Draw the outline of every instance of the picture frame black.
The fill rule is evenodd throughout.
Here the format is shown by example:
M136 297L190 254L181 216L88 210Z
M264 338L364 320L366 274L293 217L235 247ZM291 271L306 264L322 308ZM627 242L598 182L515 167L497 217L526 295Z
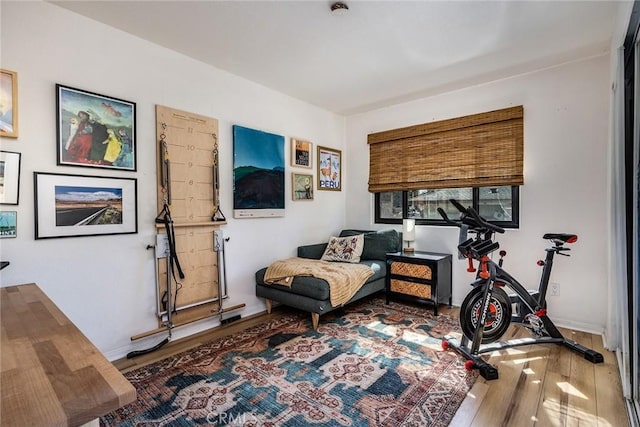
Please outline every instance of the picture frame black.
M6 151L0 151L0 205L18 205L19 201L19 191L21 160L21 153Z
M63 174L43 172L34 172L35 239L123 234L133 234L138 232L137 205L137 178L100 177L96 176Z
M136 103L113 97L58 84L56 86L57 164L61 166L74 166L131 171L136 171L137 158L136 121Z

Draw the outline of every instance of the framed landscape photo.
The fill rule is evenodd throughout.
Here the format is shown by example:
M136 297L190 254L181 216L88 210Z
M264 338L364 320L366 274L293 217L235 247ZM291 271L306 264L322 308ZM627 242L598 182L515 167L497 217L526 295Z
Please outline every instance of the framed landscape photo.
M17 73L10 70L0 69L0 136L18 138L18 96Z
M236 125L232 125L233 137L233 212L234 218L254 218L283 217L285 213L285 153L286 149L284 136Z
M57 164L62 165L135 171L137 159L136 122L136 104L132 102L56 84L57 126Z
M17 237L17 211L0 211L0 238L13 238Z
M341 151L334 149L318 146L317 152L318 162L318 190L326 190L341 191Z
M313 175L307 174L292 173L292 198L294 201L305 200L313 200Z
M312 149L313 145L311 142L295 138L291 138L291 165L295 167L299 167L312 168Z
M18 205L19 199L20 164L21 157L21 153L4 151L0 151L0 204L7 205Z
M116 178L34 172L35 226L35 239L123 234L137 233L137 180L133 178Z

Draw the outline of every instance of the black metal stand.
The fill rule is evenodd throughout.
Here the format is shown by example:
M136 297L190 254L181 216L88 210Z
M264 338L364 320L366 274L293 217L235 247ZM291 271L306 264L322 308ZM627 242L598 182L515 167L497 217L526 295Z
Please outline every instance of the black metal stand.
M603 363L604 359L602 354L591 349L587 348L572 340L566 339L555 327L551 321L547 316L541 316L540 318L548 329L553 331L556 336L547 336L532 338L525 338L480 345L476 352L472 350L471 342L465 335L460 342L453 338L445 338L442 344L444 350L452 349L464 357L470 362L466 366L467 369L478 369L481 376L487 380L491 380L498 379L498 371L496 367L490 364L480 357L481 355L504 349L535 344L557 344L562 345L581 355L587 360L594 364Z

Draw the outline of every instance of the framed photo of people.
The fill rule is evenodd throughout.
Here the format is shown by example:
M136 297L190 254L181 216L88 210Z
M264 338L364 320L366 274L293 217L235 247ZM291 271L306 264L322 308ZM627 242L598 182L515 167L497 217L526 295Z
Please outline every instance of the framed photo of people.
M57 125L57 165L76 166L132 171L136 171L136 103L57 84L56 89Z

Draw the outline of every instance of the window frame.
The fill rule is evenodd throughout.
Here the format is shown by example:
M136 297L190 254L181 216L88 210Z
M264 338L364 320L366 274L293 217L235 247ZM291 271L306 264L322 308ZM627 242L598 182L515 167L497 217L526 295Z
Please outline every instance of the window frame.
M407 217L408 207L408 195L409 191L404 190L402 193L402 218L381 218L380 215L380 193L374 193L374 223L379 224L402 224L402 219ZM511 211L512 221L503 221L487 220L491 223L506 229L519 229L519 213L520 207L519 186L511 186L512 213ZM442 219L427 219L415 218L416 225L437 226L450 226ZM472 206L476 211L479 211L480 191L480 187L472 187L472 197L473 201Z

